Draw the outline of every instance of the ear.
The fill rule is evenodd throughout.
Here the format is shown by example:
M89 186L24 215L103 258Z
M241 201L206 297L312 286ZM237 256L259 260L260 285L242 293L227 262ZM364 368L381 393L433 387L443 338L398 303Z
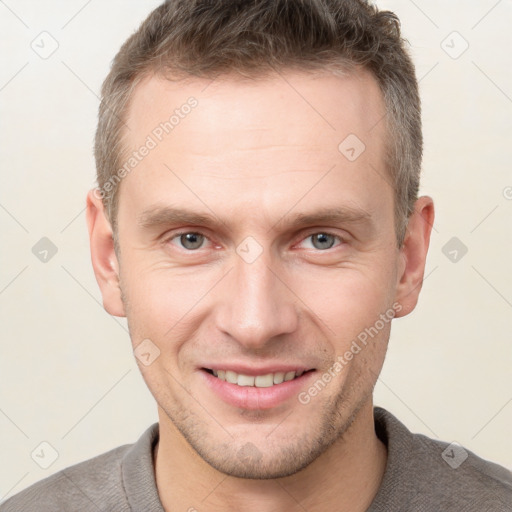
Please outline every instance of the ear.
M400 265L395 299L403 308L398 312L395 317L401 317L411 313L416 306L423 282L426 260L434 218L434 207L433 200L427 196L423 196L416 201L413 212L410 216L403 244L400 250Z
M119 263L114 248L113 234L111 226L106 214L102 200L98 193L98 189L91 189L88 193L87 197L86 214L90 243L91 256L94 273L102 294L103 300L103 305L106 311L112 315L120 317L126 316L123 303L121 297L121 291L119 283Z

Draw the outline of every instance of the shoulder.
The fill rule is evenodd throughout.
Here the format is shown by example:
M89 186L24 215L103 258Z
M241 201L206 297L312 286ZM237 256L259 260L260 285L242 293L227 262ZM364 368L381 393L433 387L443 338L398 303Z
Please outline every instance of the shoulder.
M106 500L116 499L116 510L122 511L129 510L128 505L122 506L119 500L123 495L117 492L121 481L121 461L126 452L132 445L124 445L102 454L64 469L30 486L6 501L0 505L0 512L19 512L67 510L105 510Z
M423 480L419 487L423 492L422 500L426 502L433 491L437 501L444 506L444 510L463 510L479 512L485 510L499 512L512 511L512 472L501 466L482 458L458 444L435 440L415 433L414 437L418 445L418 451L417 478Z
M410 503L411 509L426 511L456 511L479 512L485 510L497 512L512 511L512 472L502 466L483 459L458 444L441 441L419 434L412 433L390 413L380 408L375 408L376 429L379 436L388 446L388 463L381 487L376 498L376 505ZM369 510L382 510L378 506Z
M108 512L129 512L133 510L144 510L148 512L164 512L159 497L154 474L154 448L159 438L159 424L154 422L140 437L135 443L121 446L83 462L71 466L34 484L6 501L0 505L0 512L62 512L66 511L81 512L97 511Z

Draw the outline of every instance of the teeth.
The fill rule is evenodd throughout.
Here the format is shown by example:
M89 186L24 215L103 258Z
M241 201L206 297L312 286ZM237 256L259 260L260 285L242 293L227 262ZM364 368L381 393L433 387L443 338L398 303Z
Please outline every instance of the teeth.
M289 381L295 378L295 371L290 371L292 372L287 372L284 376L284 381Z
M273 379L273 383L275 384L279 384L283 382L285 373L283 372L276 372L274 375Z
M226 371L226 377L225 379L227 382L236 384L237 382L238 377L236 373L232 371Z
M302 375L304 371L277 372L264 375L254 376L243 375L229 370L212 370L213 374L221 380L244 387L260 387L258 388L268 387L292 380Z
M273 374L272 373L264 375L255 377L255 386L258 387L270 387L274 385L273 380Z
M237 384L240 386L254 386L255 384L255 377L253 376L248 376L240 374L238 376Z

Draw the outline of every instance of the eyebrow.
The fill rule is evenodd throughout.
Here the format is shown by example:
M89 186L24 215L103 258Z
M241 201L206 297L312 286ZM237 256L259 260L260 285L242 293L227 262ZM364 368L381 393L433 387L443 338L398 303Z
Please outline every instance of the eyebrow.
M216 225L220 223L214 215L200 213L182 208L178 208L165 206L154 206L146 209L141 213L137 219L137 223L140 227L145 228L156 227L161 225L181 223L190 224L195 224Z
M311 212L304 212L292 214L286 214L269 229L269 231L284 221L288 228L293 229L318 224L357 224L362 223L371 224L373 219L369 212L358 207L346 206L345 207L325 208L317 209ZM216 227L228 225L212 213L200 213L189 209L155 205L144 210L137 218L137 225L144 229L155 228L166 225L183 224L189 224Z
M371 214L365 210L358 207L347 207L325 208L319 209L309 213L304 213L290 214L289 219L286 224L293 228L316 224L326 224L330 223L337 224L346 224L365 223L372 220ZM283 219L287 217L287 214Z

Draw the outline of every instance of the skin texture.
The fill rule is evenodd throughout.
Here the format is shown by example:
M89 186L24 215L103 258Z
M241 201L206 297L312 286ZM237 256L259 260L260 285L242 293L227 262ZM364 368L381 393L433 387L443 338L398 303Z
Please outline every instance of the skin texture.
M194 79L175 83L153 76L145 78L135 90L126 122L130 129L125 138L128 153L140 147L151 133L191 96L199 102L119 184L118 237L120 254L114 251L111 228L100 200L91 190L86 201L93 267L108 313L127 317L133 348L148 338L161 353L150 365L137 364L158 405L160 432L155 469L160 498L166 510L251 511L305 510L367 510L378 489L386 464L386 450L374 432L372 392L385 357L391 322L387 323L307 405L292 397L274 407L263 409L236 407L220 399L205 383L204 367L227 362L250 366L289 364L313 369L300 391L306 391L349 349L353 340L395 305L396 316L404 316L414 309L421 286L434 212L431 198L418 199L402 249L397 247L394 226L393 191L383 162L386 140L383 99L375 79L366 70L342 77L326 72L308 73L293 71L252 81L229 76L211 80ZM351 213L342 219L292 225L297 214L311 214L327 208L340 208ZM211 216L216 223L167 221L161 213L166 206ZM350 161L337 148L349 134L355 134L367 146L357 159ZM260 254L249 264L237 251L248 239ZM201 233L194 246L176 234ZM314 234L329 233L323 244L314 244Z

